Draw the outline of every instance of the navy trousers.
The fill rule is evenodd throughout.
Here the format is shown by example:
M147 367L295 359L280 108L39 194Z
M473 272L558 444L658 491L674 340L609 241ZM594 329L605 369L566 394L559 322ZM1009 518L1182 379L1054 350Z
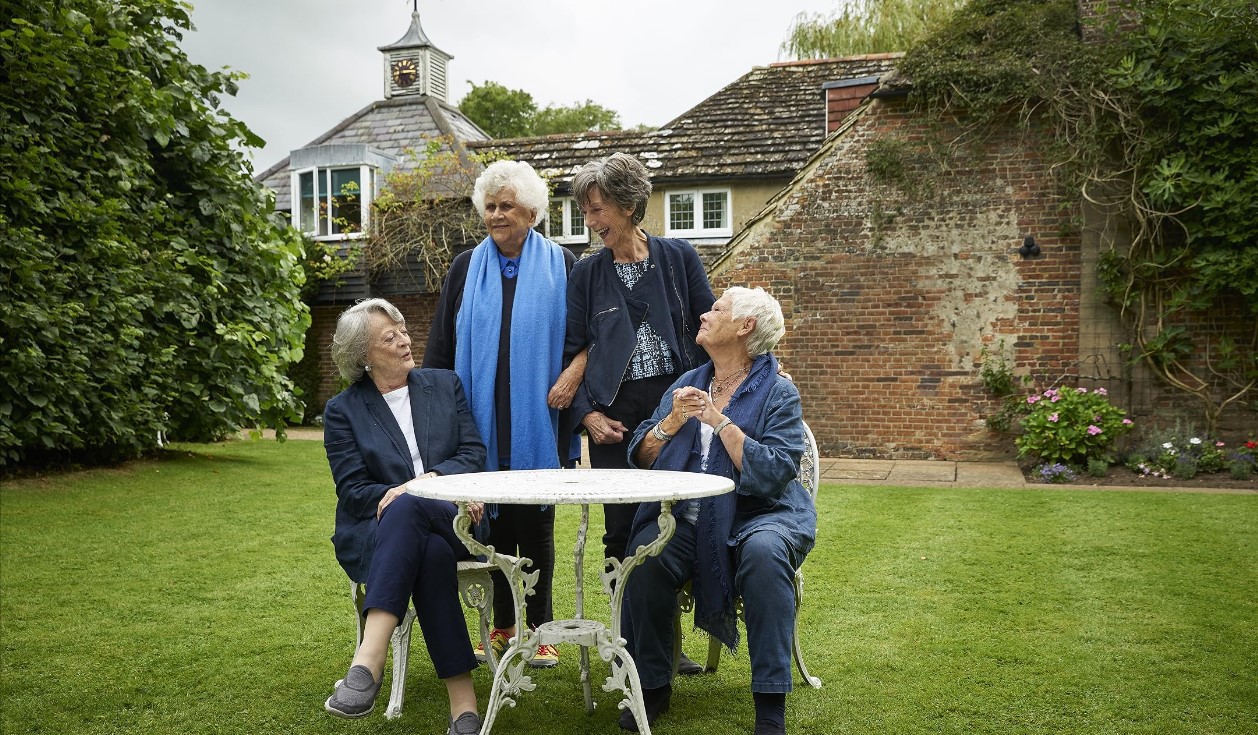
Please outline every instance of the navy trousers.
M658 406L665 391L677 379L677 375L672 374L623 382L612 406L602 408L603 413L611 419L620 421L626 428L622 441L616 444L604 445L589 442L590 466L596 469L622 469L630 467L628 460L628 448L635 432L640 424L651 417ZM605 527L603 539L606 557L623 560L633 521L638 504L607 504L603 506Z
M416 614L429 655L439 678L444 679L471 671L477 665L467 631L466 621L458 595L456 562L470 557L470 552L454 534L452 522L457 508L451 503L403 494L390 503L381 516L377 530L377 543L366 585L364 611L377 608L403 619L410 599L414 603Z
M525 609L527 625L532 628L553 620L552 593L555 557L554 534L555 506L504 504L497 505L497 517L489 520L489 542L498 552L530 558L533 570L540 572L533 594L525 598ZM507 628L516 624L513 600L510 587L501 571L494 571L492 575L494 587L494 627Z

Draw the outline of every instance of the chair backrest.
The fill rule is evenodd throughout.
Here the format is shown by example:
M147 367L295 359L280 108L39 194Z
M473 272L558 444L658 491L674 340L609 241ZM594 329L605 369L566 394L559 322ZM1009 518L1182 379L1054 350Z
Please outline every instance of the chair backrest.
M799 477L799 481L812 497L815 504L820 484L820 474L819 451L813 434L805 421L804 428L806 445L804 454L801 458Z

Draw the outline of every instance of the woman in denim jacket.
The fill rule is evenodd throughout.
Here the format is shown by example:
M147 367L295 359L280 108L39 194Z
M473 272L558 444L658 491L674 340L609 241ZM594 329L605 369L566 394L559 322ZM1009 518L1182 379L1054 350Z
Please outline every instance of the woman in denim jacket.
M707 360L695 342L700 318L715 301L699 256L690 242L647 235L640 227L652 188L645 168L635 157L619 153L589 162L575 173L571 187L589 228L601 238L606 247L574 265L568 284L568 317L565 358L570 361L589 348L584 380L572 401L573 416L587 429L592 468L626 468L629 439L642 421L651 415L667 387L680 375ZM635 505L604 506L606 557L623 559Z
M799 394L789 379L780 374L771 350L785 332L779 303L762 290L733 287L702 318L697 340L713 361L687 373L672 385L650 419L639 426L631 442L630 455L636 467L720 474L735 480L735 490L722 496L675 504L676 532L659 556L648 558L626 582L626 637L643 686L648 723L667 710L670 698L676 593L688 581L692 581L696 625L732 648L738 640L735 600L742 596L752 674L751 686L756 710L755 735L785 734L785 694L792 689L791 656L795 617L793 576L815 541L816 513L810 495L798 480L799 465L806 444ZM649 542L657 536L658 506L644 504L635 518L630 549ZM632 713L625 709L620 724L631 731L639 729Z

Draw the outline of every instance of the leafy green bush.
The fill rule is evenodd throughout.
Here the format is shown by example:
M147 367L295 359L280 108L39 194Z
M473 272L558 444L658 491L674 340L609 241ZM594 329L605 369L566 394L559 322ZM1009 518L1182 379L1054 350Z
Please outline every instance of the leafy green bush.
M1110 464L1106 459L1097 457L1090 457L1087 461L1087 471L1089 475L1093 477L1102 478L1107 475Z
M1080 466L1092 458L1107 458L1114 442L1132 426L1132 420L1125 418L1125 412L1109 403L1106 389L1100 388L1090 392L1085 388L1051 388L1041 393L1028 396L1025 402L1031 407L1029 412L1021 421L1024 433L1015 440L1020 456L1031 456L1047 462Z
M57 3L23 0L7 3L0 47L6 66L0 80L0 280L0 465L49 461L89 462L136 455L154 446L159 431L190 440L214 439L246 425L275 425L295 419L300 405L283 373L286 365L300 357L309 314L300 300L302 241L273 214L269 195L251 179L242 148L262 141L220 108L220 95L236 93L235 76L191 64L177 46L181 31L191 28L186 5L175 0L67 0Z

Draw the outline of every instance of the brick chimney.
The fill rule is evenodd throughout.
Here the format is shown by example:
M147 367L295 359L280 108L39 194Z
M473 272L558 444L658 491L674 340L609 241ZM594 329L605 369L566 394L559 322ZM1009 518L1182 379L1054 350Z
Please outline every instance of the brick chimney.
M823 84L826 109L826 134L828 135L838 128L851 111L858 107L870 93L877 89L879 76L868 76L859 78L836 81Z

